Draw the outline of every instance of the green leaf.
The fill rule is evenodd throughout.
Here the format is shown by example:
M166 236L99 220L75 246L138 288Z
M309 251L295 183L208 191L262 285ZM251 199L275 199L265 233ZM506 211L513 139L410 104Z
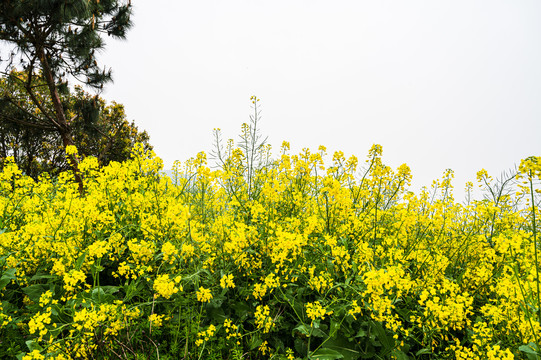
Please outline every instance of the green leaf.
M304 306L302 301L296 301L298 302L293 301L292 304L293 304L292 306L296 314L303 314L304 310ZM302 289L301 287L300 291ZM300 295L299 296L300 298Z
M312 331L311 335L317 337L323 338L327 338L328 336L324 331L318 328L314 328Z
M125 292L125 296L123 300L124 303L128 303L136 294L137 293L136 291L137 285L135 281L131 281L133 282L130 282L126 285L122 286L123 291Z
M334 359L343 359L344 357L340 352L327 348L321 348L316 351L311 353L309 357L311 359L331 360Z
M35 350L42 351L43 349L39 344L37 341L33 340L29 340L25 342L30 352L34 351Z
M392 357L393 359L402 360L409 360L409 358L404 352L397 349L394 349L392 352L393 357Z
M304 356L307 354L308 348L306 343L303 339L297 338L294 343L294 347L297 352L303 356Z
M260 338L253 338L249 346L250 350L253 350L259 347L263 342L264 341Z
M417 356L425 354L432 354L431 349L427 348L424 348L420 350L416 353L416 357Z
M208 303L206 306L207 317L211 319L212 319L213 323L223 323L227 317L222 307L218 307L213 305L213 304Z
M50 307L52 316L58 316L61 310L60 306L57 304L52 304Z
M343 355L344 360L357 360L361 355L360 351L358 350L355 342L349 341L345 338L338 335L335 340L331 338L325 342L325 347L332 350L336 351Z
M334 338L335 338L341 326L340 322L337 321L333 319L331 319L330 328L330 333L329 335Z
M39 284L35 284L26 287L22 289L25 294L27 295L29 299L35 303L38 303L40 298L43 293L47 290L44 285Z
M249 305L246 303L241 301L235 303L231 306L232 308L235 312L239 319L243 320L251 315L251 309Z
M207 307L221 308L223 303L226 299L225 296L218 294L207 303Z
M0 279L0 290L1 290L11 282L11 281L16 279L15 272L16 274L16 270L17 269L13 268L4 272L4 273Z
M51 275L41 274L37 274L33 276L32 276L30 280L30 282L35 282L39 280L48 279L56 279L59 277L56 275Z
M386 351L390 351L394 348L395 342L393 338L389 336L388 335L387 330L378 322L373 322L375 321L371 322L371 327L374 331L376 335L377 339L383 346Z
M309 326L305 324L301 324L299 325L293 329L293 336L295 332L296 331L297 331L307 336L310 336L310 326Z
M536 344L532 343L527 344L529 345L521 345L519 348L520 351L531 354L536 354L537 356L538 352L535 349L537 348Z
M269 339L269 341L272 345L276 352L280 352L281 351L285 352L286 347L285 346L282 340L276 337L272 337L274 338Z
M92 289L91 298L93 302L110 303L111 303L115 300L114 293L118 292L118 287L112 286L101 286L101 287Z
M87 251L84 252L84 253L79 256L75 264L75 268L76 270L80 270L82 265L83 264L87 254Z
M117 286L108 285L106 286L101 286L101 288L106 294L111 295L117 293L119 291L119 287Z
M521 345L519 348L520 351L524 352L529 360L538 360L541 358L541 354L537 351L535 351L539 349L535 343L530 343L527 345Z
M367 335L366 331L365 330L361 328L360 330L359 328L359 330L355 336L356 337L366 337Z

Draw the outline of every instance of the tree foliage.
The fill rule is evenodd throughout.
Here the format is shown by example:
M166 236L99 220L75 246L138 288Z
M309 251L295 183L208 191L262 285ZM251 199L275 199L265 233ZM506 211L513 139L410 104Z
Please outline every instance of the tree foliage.
M105 47L102 35L106 34L123 40L130 25L131 4L113 0L5 0L0 3L0 38L10 46L6 57L2 54L3 73L10 76L12 80L20 82L20 87L40 112L40 121L36 121L31 113L27 114L24 121L19 121L18 125L36 130L48 130L54 128L64 147L70 145L79 145L74 142L72 130L73 118L68 118L61 98L62 92L67 90L67 80L74 79L94 88L101 89L105 83L111 80L111 71L99 66L96 58L97 52ZM79 175L76 156L71 156L71 161L74 173L82 192L82 181ZM13 95L4 93L3 99L16 105L16 100ZM14 76L12 70L16 67L22 68L22 75Z
M24 173L35 178L42 172L47 172L53 175L69 168L65 155L64 146L54 126L49 125L45 116L29 97L19 79L24 77L25 73L13 71L7 78L0 78L0 158L13 156L16 163ZM73 141L77 144L79 154L83 156L95 156L103 166L110 162L127 160L135 143L140 142L144 144L146 149L151 149L148 134L144 131L140 132L133 122L127 120L123 105L117 103L107 104L105 100L84 91L79 85L74 90L64 89L60 96L62 107L71 119L68 124L72 130ZM50 95L45 87L34 86L34 95L47 106L51 106ZM40 84L41 76L34 75L35 84Z

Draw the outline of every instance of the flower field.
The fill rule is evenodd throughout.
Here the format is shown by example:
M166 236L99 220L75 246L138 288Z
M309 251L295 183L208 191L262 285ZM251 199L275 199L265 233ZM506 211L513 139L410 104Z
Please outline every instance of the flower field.
M412 175L405 164L394 170L382 163L382 148L374 144L365 161L336 152L331 158L324 149L292 155L286 142L275 159L269 147L234 147L231 142L218 156L219 167L211 168L204 153L182 164L177 163L171 177L163 175L161 159L137 146L130 161L99 167L96 158L86 158L78 165L84 179L84 193L80 193L71 172L62 173L56 180L43 175L38 182L26 177L12 164L6 163L0 177L0 357L26 359L498 359L540 359L541 316L536 222L541 216L538 205L541 158L530 158L521 162L518 181L501 182L480 170L477 180L488 198L461 203L452 197L452 171L418 194L406 191Z

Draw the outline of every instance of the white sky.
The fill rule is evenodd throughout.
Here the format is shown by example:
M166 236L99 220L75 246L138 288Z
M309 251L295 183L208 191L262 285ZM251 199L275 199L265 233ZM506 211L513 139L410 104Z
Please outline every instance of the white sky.
M520 0L387 1L251 0L145 1L134 1L134 25L124 42L110 40L100 62L113 68L114 84L108 84L103 97L124 104L129 118L150 134L151 142L168 169L176 159L183 161L199 152L212 150L212 128L221 128L224 138L238 139L241 124L249 120L251 94L261 98L262 116L261 128L277 154L282 140L291 142L293 153L306 146L316 151L319 144L327 146L331 158L333 150L342 150L348 156L353 154L364 160L372 144L382 144L384 162L394 168L405 162L412 168L414 190L440 177L446 168L454 169L457 200L461 200L465 181L474 181L476 172L485 167L493 176L516 165L525 157L541 153L541 2Z

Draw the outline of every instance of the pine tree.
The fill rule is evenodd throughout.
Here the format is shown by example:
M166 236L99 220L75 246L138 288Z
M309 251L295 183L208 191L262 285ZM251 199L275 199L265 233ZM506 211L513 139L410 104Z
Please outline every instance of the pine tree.
M131 2L121 3L115 0L2 0L0 4L0 39L11 45L7 56L2 56L2 74L20 82L30 99L43 115L39 120L27 122L21 125L38 129L46 127L55 129L64 146L75 145L70 124L75 119L68 119L59 94L67 89L67 80L74 79L94 88L101 89L111 78L111 70L101 69L96 61L96 53L104 47L102 35L106 34L115 38L124 39L127 31L130 27ZM78 160L72 155L71 162L73 171L82 193L83 185L77 165ZM3 94L5 101L10 101L16 106L16 101L10 94ZM39 75L44 81L37 83L33 79ZM23 75L16 71L11 71L16 67L23 69ZM49 96L40 98L39 94L45 90Z
M0 171L2 167L2 160L10 156L25 174L36 179L41 173L46 172L53 176L69 169L63 144L54 127L47 124L47 119L30 99L21 83L13 78L24 78L23 72L9 78L0 78ZM113 161L121 162L130 158L131 152L136 143L142 143L148 151L152 148L146 131L140 131L134 123L127 120L123 105L114 102L107 104L105 100L87 92L80 86L75 86L72 91L61 91L60 98L65 114L74 120L69 123L74 141L77 145L79 155L96 157L101 166ZM36 96L46 102L51 103L47 89L36 87ZM34 78L35 83L43 82L38 73ZM3 95L8 95L12 101L2 100ZM39 127L23 125L29 123L43 125Z

